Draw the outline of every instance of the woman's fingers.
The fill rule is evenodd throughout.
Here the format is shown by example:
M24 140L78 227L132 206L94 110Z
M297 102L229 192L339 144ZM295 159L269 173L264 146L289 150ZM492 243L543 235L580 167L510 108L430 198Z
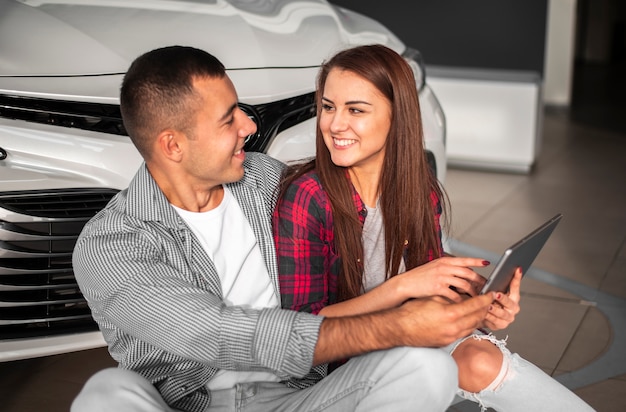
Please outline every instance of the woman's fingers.
M514 276L509 286L509 290L508 294L509 298L518 303L519 303L520 299L520 290L521 286L522 272L521 268L517 268Z
M476 296L486 281L484 277L474 271L471 267L483 267L489 265L488 261L480 258L464 257L443 257L434 260L405 273L402 279L408 290L407 296L414 297L437 295L445 297L457 303L468 296Z
M477 292L472 282L469 282L461 278L453 276L448 277L449 286L452 290L457 292L459 294L466 294L470 296L476 296Z
M485 318L488 327L494 330L502 329L508 327L515 319L515 317L520 310L519 301L519 294L517 294L517 298L513 299L507 294L498 291L495 295L494 301L489 310L486 320Z

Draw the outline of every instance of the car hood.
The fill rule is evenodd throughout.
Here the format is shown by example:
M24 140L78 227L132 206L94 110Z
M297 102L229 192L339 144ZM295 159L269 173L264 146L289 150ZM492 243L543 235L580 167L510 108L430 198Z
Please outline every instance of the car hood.
M0 76L79 76L124 73L134 58L151 49L173 44L193 46L204 49L215 55L230 69L252 69L272 67L298 67L317 66L342 44L384 43L396 49L403 47L398 39L378 22L337 7L321 0L294 1L286 0L184 0L95 0L91 1L71 0L0 0Z

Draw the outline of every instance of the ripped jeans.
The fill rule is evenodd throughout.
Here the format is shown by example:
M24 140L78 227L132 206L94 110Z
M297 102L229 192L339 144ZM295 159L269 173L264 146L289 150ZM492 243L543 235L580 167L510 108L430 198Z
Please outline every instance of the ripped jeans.
M479 403L482 412L490 408L497 411L516 412L539 411L562 412L594 411L591 407L566 387L551 377L536 366L522 358L517 354L512 354L506 347L506 340L498 340L495 336L476 331L471 335L457 341L442 349L451 354L465 340L471 338L479 340L486 339L490 341L500 349L503 355L502 369L492 383L478 393L467 392L459 388L457 396Z

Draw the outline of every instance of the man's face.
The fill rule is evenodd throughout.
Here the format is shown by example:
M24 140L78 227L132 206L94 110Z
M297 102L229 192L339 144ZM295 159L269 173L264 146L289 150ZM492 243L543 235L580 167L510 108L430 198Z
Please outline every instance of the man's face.
M244 175L243 163L245 156L243 149L245 137L256 131L256 126L237 105L238 99L235 89L230 79L226 76L222 78L196 78L193 82L196 93L200 96L200 100L195 117L195 126L193 126L193 136L189 136L184 163L185 169L200 186L211 187L240 180Z

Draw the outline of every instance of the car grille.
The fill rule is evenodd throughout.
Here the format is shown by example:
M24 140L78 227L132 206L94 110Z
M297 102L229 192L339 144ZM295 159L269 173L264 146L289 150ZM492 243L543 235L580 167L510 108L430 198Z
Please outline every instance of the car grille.
M90 102L75 102L5 95L0 95L0 117L44 124L55 125L118 135L127 135L122 120L119 105L88 103ZM312 118L316 116L314 92L278 101L263 104L251 105L240 103L241 108L257 125L257 132L246 140L245 150L253 152L265 152L275 136L283 130Z
M71 257L76 240L86 222L107 204L118 191L113 189L70 189L66 190L28 192L0 192L0 339L25 338L56 335L97 330L97 326L91 317L90 310L77 285L72 268Z
M84 102L77 102L4 95L0 95L0 117L21 120L36 123L46 124L121 135L127 135L122 122L119 105L104 104Z

